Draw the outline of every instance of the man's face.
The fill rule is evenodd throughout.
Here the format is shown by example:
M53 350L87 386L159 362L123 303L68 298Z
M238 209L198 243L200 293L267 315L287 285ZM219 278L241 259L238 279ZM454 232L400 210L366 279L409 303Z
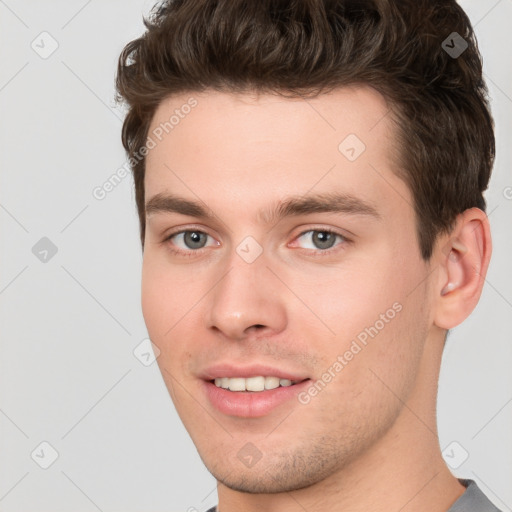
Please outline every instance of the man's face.
M392 144L395 134L384 99L369 88L346 88L308 100L263 95L259 97L211 92L177 95L160 104L148 132L158 144L148 153L145 182L145 200L153 205L147 219L143 265L142 308L150 338L161 352L157 361L174 404L205 465L216 478L231 488L249 492L277 492L303 488L345 468L384 436L402 412L404 402L417 391L423 348L432 325L428 267L420 257L410 190L393 172ZM174 212L170 201L152 199L158 194L198 203L211 217L202 217L189 208L187 214ZM303 382L264 391L238 391L220 388L212 381L217 376L219 384L237 389L242 385L275 387L279 376ZM334 202L341 208L311 210L312 199L325 195L345 198ZM298 204L273 219L265 214L294 198ZM159 126L168 121L177 108L182 114L166 135ZM182 108L192 96L198 103L192 108Z

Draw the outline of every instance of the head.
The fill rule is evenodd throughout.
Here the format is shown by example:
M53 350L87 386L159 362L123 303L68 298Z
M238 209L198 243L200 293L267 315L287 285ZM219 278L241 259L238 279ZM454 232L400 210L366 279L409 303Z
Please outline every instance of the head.
M435 399L436 379L445 333L469 315L479 298L490 255L490 239L483 194L488 185L494 157L494 135L478 49L469 20L455 1L324 0L286 1L179 0L162 3L145 22L147 33L127 45L120 56L116 84L119 96L129 106L121 136L132 165L144 258L142 304L149 335L161 352L158 362L171 397L206 466L220 482L246 492L276 492L309 486L348 465L383 437L402 415L404 403ZM210 398L215 363L247 369L254 362L310 380L297 386L296 397L264 413L248 403L236 413L214 407ZM455 58L442 43L455 32L468 46ZM253 467L243 463L243 449L262 459ZM451 38L448 48L461 44Z

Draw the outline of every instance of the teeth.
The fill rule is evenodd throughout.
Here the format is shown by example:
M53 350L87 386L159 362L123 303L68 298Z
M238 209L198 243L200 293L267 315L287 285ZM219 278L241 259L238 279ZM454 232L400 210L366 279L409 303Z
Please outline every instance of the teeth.
M232 378L227 380L229 380L229 390L232 391L245 391L246 389L246 383L244 378Z
M240 379L244 381L245 385L245 390L257 392L258 391L263 391L265 388L265 378L263 377L253 377L245 379Z
M279 379L278 377L270 376L265 377L261 376L254 376L256 377L244 378L238 378L240 377L230 378L224 377L215 379L215 385L224 389L228 389L231 391L248 391L257 392L274 389L280 386L285 387L290 386L300 381L292 381L288 379Z
M272 389L279 387L280 383L280 379L277 377L265 377L265 389L269 390Z

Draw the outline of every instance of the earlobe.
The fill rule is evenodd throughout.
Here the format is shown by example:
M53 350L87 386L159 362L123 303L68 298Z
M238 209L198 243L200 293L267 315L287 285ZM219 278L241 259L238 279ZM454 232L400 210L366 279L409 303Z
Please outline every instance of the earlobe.
M476 208L471 208L460 215L456 227L448 240L444 239L442 248L438 246L438 260L440 267L438 284L435 291L436 297L436 310L434 322L439 328L450 329L460 324L472 312L479 300L485 279L491 255L491 242L489 222L484 212Z

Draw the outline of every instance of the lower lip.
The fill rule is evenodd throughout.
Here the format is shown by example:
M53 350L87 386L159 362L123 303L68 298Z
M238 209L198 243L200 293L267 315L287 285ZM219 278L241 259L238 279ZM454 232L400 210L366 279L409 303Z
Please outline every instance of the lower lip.
M206 394L212 405L222 413L231 416L252 418L264 416L280 405L294 398L310 384L310 378L297 384L258 392L241 392L231 391L218 387L214 383L207 381L203 381Z

